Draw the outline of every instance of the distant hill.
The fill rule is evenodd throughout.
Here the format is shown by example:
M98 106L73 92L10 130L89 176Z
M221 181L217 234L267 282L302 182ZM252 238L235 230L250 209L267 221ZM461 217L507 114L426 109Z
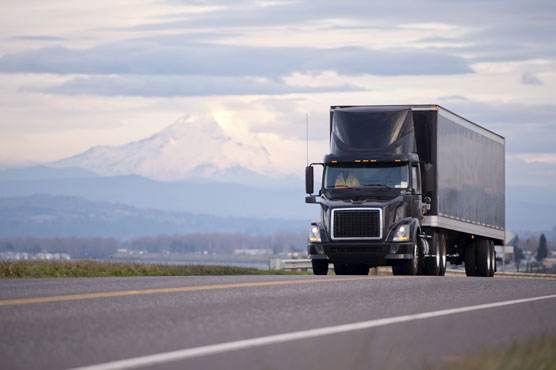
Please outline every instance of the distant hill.
M120 239L164 234L171 235L198 233L243 233L252 235L279 232L304 232L307 228L307 223L303 220L267 218L263 219L220 217L209 215L136 208L122 204L103 202L92 202L78 197L43 195L16 197L0 199L0 237L32 236L37 237L114 237Z
M41 165L0 170L0 182L13 181L30 181L62 179L78 179L99 177L99 175L84 169L75 167L59 168Z
M44 194L79 197L92 201L123 203L135 207L187 212L229 217L278 218L309 220L318 216L318 207L306 205L304 201L304 188L301 180L293 181L285 188L260 187L220 182L169 182L152 180L139 175L113 176L98 176L81 169L61 169L42 166L36 166L23 169L0 171L0 197L17 197Z

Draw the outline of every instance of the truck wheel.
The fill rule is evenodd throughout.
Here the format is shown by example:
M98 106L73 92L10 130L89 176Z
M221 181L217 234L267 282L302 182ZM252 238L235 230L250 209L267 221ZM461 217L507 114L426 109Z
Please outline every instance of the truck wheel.
M403 271L402 266L401 264L396 264L392 265L392 271L393 275L403 275Z
M477 261L476 259L477 267L477 276L481 276L486 277L490 276L490 271L492 263L491 262L491 256L490 245L489 240L482 238L477 242L476 250Z
M338 263L334 263L334 271L336 275L347 275L348 271L347 270L347 265L345 264Z
M367 265L359 264L348 264L347 267L347 274L350 275L368 275L369 273L369 268Z
M489 273L489 277L493 277L495 273L496 269L496 254L494 246L494 242L491 240L489 240L489 245L491 257L491 267Z
M404 260L401 265L403 275L417 275L422 273L422 255L421 250L422 252L421 243L422 243L420 238L418 238L414 245L414 249L413 254L414 254L414 258L410 260Z
M440 261L439 276L444 276L446 271L447 263L447 246L446 237L445 233L441 232L439 234L440 257Z
M426 275L441 276L445 275L446 265L446 245L445 238L443 233L435 232L433 235L431 246L431 254L435 254L435 257L427 257L425 260L425 268L424 270Z
M466 275L469 276L476 276L476 271L477 267L476 262L476 248L475 243L472 243L465 246L465 267Z
M312 264L312 267L314 275L327 275L328 271L329 263L328 259L313 259L311 260Z

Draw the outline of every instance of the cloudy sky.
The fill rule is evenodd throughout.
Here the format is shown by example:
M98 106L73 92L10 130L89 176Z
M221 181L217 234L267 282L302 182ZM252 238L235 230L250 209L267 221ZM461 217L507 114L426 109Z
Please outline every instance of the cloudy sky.
M506 137L508 184L519 185L556 185L556 3L551 0L450 1L436 0L421 2L406 0L380 1L201 1L140 1L118 0L86 2L29 0L22 2L3 2L0 9L0 163L3 167L60 160L98 145L120 145L147 137L188 115L213 118L229 135L256 139L267 148L276 172L299 172L305 162L305 114L309 113L312 161L320 160L327 147L328 106L344 104L439 104Z

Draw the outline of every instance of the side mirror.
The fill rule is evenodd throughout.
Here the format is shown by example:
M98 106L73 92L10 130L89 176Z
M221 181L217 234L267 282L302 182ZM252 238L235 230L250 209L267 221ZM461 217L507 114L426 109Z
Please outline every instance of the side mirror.
M307 166L305 170L305 181L306 193L308 194L312 194L314 190L314 174L313 167L311 166Z
M432 193L434 190L434 169L433 165L429 163L426 163L422 165L422 185L423 193Z

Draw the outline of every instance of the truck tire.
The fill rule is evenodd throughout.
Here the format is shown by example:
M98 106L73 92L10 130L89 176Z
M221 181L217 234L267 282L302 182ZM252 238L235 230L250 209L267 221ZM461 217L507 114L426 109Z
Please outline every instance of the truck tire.
M435 232L433 235L431 244L431 254L435 254L435 257L427 257L425 260L425 266L424 271L426 275L440 276L444 276L446 268L446 243L444 234L440 232Z
M444 276L446 271L447 265L447 246L446 235L443 231L439 233L440 238L439 238L441 249L441 259L440 257L441 262L438 276Z
M489 240L489 244L491 256L491 266L489 274L489 277L494 277L494 276L496 269L496 254L494 246L494 242L491 240Z
M335 263L334 264L334 271L336 275L347 275L348 271L347 268L347 264Z
M312 259L312 267L314 275L327 275L328 271L329 263L328 259Z
M482 238L477 241L476 248L476 252L477 260L476 258L477 270L477 276L481 276L486 277L490 276L490 270L492 265L491 260L490 242L486 239Z
M468 276L476 276L477 265L476 262L476 248L475 243L471 243L471 244L466 245L465 250L465 263L464 261L466 274Z
M410 260L406 260L402 261L401 265L402 275L418 275L422 273L423 267L423 262L422 251L423 251L421 238L417 238L417 240L414 245L414 251L413 249L414 258Z

